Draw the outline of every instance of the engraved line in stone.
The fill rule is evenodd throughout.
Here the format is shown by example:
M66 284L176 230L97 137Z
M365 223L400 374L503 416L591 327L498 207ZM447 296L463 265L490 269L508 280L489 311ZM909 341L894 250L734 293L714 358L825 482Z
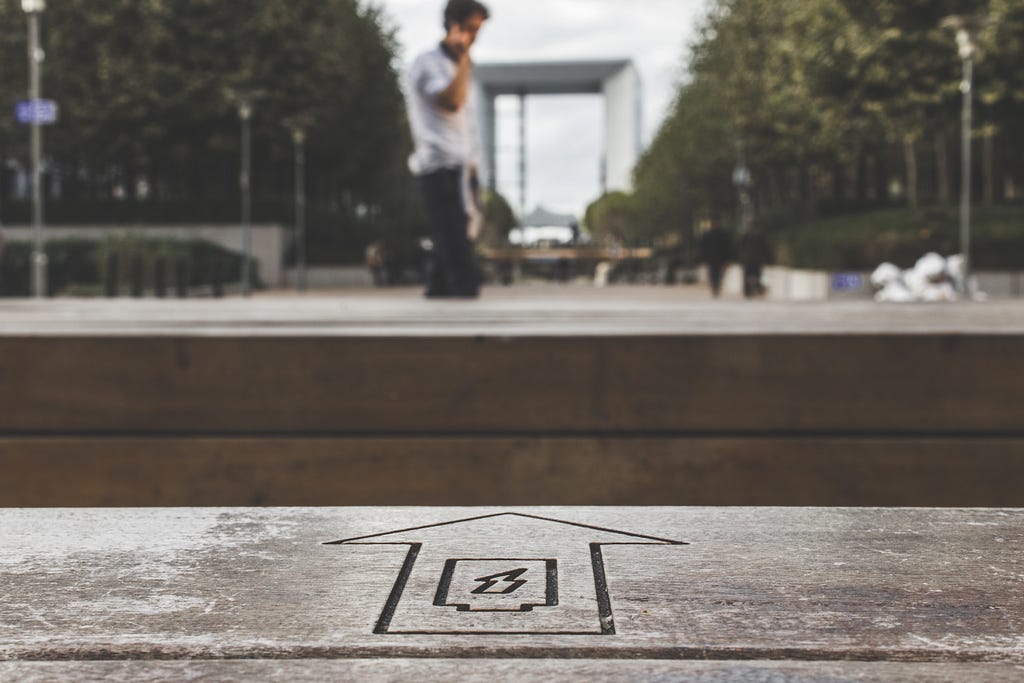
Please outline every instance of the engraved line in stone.
M390 623L412 571L422 544L411 544L401 570L392 590L386 602L380 618L374 629L374 634L382 634L387 633Z

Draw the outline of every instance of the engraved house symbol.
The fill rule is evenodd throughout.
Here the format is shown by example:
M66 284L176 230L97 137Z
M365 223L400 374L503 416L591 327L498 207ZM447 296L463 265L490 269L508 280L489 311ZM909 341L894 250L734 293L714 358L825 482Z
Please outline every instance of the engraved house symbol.
M379 634L524 634L613 635L615 631L612 602L608 589L602 547L608 545L686 545L681 542L521 513L500 513L337 541L330 545L409 545L408 553L373 631Z

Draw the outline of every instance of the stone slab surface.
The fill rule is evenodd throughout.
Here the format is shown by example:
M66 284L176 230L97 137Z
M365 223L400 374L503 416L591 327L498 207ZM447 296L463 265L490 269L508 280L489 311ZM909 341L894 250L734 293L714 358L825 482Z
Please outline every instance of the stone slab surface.
M929 683L1018 683L1024 675L1024 667L1007 664L918 664L842 662L817 663L793 662L687 662L656 660L632 661L486 660L365 659L361 660L293 660L157 662L0 662L0 678L10 683L51 683L56 680L73 680L79 683L148 683L160 681L202 681L206 683L234 683L238 681L281 681L289 683L320 683L324 681L456 681L468 683L491 683L495 681L593 681L629 683L640 681L703 683L888 683L895 681Z
M211 659L479 659L664 660L841 663L986 664L977 670L997 681L1024 663L1024 510L692 508L376 509L282 509L98 510L0 510L0 661ZM870 678L872 669L865 665L848 671Z

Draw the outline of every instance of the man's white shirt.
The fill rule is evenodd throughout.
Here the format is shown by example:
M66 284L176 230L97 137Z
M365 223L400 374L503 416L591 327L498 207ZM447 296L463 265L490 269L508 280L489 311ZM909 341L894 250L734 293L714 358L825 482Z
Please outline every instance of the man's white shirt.
M462 180L464 204L469 218L468 231L471 239L476 239L482 227L482 215L474 194L470 189L470 175L479 175L481 145L477 120L476 88L470 86L466 104L456 112L440 106L439 96L454 80L458 66L439 45L433 49L421 54L413 63L409 71L406 86L409 119L412 130L415 148L409 162L410 169L414 175L425 175L439 170L460 168L464 171Z
M418 56L408 72L407 91L409 115L415 146L415 150L410 160L410 168L415 175L422 175L446 168L467 167L478 168L480 146L477 129L476 114L477 110L476 95L471 86L466 105L457 111L449 111L438 103L439 95L450 86L456 75L457 64L438 46Z

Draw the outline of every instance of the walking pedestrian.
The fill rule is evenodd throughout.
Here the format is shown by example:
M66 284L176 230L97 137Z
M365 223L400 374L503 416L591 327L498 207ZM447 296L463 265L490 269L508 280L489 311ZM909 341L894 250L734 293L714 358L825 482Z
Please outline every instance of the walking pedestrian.
M726 266L734 259L734 251L732 239L729 233L718 224L708 223L699 241L698 247L701 261L707 264L710 284L713 297L717 299L720 295Z
M740 262L743 268L744 278L744 296L748 299L763 295L766 290L762 282L762 277L764 265L772 262L772 253L770 245L764 233L756 227L753 227L741 236L738 249Z
M3 269L4 271L3 262L4 240L4 231L2 222L0 222L0 295L4 294L3 293Z
M414 62L408 75L409 112L415 148L410 164L412 170L418 177L431 231L435 264L425 295L432 298L474 298L479 295L481 276L476 266L470 234L472 214L478 205L476 194L480 146L475 123L475 105L471 85L473 67L470 52L483 25L491 17L488 8L476 0L449 0L444 12L445 37L438 46L420 55Z

